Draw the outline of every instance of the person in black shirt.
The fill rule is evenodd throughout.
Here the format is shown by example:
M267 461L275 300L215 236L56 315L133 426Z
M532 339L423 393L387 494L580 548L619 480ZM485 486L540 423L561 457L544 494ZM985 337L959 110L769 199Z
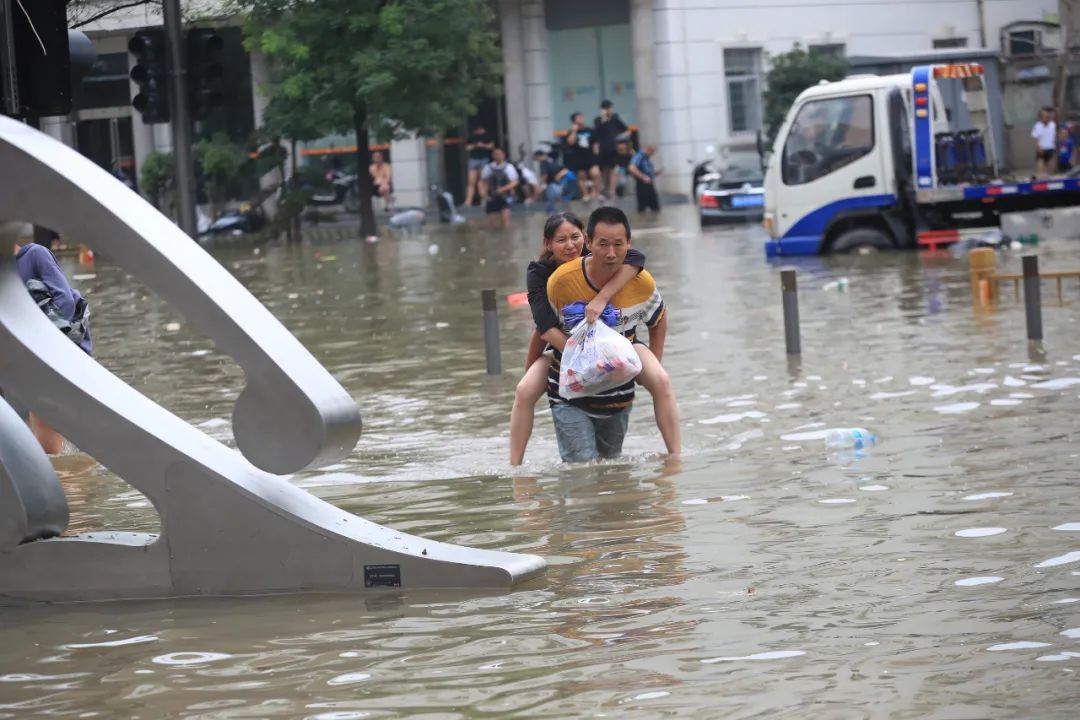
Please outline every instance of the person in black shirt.
M599 199L600 172L593 149L593 130L586 125L584 113L576 112L571 115L572 124L565 137L566 149L566 165L568 169L576 174L582 199L587 202Z
M465 207L471 207L475 196L482 169L491 161L492 151L496 145L489 139L483 126L478 126L472 132L466 147L468 154L468 169Z
M560 328L560 320L547 295L547 281L560 265L580 258L584 250L585 231L583 222L569 211L551 215L545 223L543 249L537 261L530 262L526 274L528 298L535 325L528 349L525 374L516 388L510 423L510 465L521 465L533 427L534 409L537 401L547 393L551 359L545 352L549 344L560 349L565 345L566 336ZM681 446L678 408L668 373L646 346L634 344L642 363L642 370L636 380L653 396L655 417L669 454L679 455ZM608 303L645 266L646 256L633 248L627 252L623 268L599 290L596 297L586 305L585 317L591 322L596 321Z
M615 170L619 160L617 145L620 140L628 131L628 127L614 111L612 101L604 99L601 104L601 114L595 118L593 139L594 149L599 167L602 181L602 191L610 198L614 198L616 194L615 179Z

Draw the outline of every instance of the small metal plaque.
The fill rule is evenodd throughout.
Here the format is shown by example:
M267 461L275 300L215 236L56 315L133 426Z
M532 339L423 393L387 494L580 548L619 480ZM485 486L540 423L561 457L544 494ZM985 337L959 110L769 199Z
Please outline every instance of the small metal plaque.
M401 574L400 565L394 564L383 564L379 565L364 565L364 577L365 587L369 588L376 587L401 587Z

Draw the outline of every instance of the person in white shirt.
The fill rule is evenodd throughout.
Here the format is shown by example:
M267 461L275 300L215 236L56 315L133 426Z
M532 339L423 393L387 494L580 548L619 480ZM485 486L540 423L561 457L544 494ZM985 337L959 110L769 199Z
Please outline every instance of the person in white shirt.
M481 174L481 196L486 199L485 206L488 216L500 215L503 228L509 227L510 223L512 196L520 181L519 175L513 165L507 161L506 154L502 148L497 147L492 150L492 161L485 166Z
M1036 159L1035 174L1040 177L1047 177L1054 165L1054 159L1057 133L1056 124L1053 120L1051 108L1045 107L1040 112L1040 119L1034 124L1031 135L1035 142Z

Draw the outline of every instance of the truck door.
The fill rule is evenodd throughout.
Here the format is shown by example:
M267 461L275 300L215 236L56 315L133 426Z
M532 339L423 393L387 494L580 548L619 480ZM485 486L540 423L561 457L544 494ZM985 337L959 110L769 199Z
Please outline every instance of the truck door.
M807 100L800 108L793 121L781 152L780 164L782 188L778 191L777 222L781 244L802 245L819 244L828 225L839 213L864 211L894 204L893 178L886 178L883 154L890 151L884 128L879 142L873 93Z
M916 229L922 225L916 202L913 175L911 117L909 104L900 88L893 88L889 93L887 99L887 109L892 171L894 175L895 194L900 212L895 220L904 226L892 228L901 246L913 244Z

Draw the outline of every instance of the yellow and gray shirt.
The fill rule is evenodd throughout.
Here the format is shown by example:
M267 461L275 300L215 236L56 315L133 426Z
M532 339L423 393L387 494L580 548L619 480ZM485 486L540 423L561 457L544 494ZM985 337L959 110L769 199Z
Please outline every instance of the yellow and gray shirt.
M637 326L643 324L650 328L660 321L665 312L664 302L650 273L643 270L613 297L610 304L620 311L620 320L614 329L635 343ZM590 282L585 271L587 257L578 260L565 263L556 270L548 280L547 291L549 302L562 322L563 307L577 301L590 302L600 290ZM601 394L584 398L569 400L558 396L561 352L556 351L548 373L548 395L550 403L569 403L597 415L609 415L629 407L634 400L634 382L629 383ZM568 333L572 329L564 326L563 330Z

